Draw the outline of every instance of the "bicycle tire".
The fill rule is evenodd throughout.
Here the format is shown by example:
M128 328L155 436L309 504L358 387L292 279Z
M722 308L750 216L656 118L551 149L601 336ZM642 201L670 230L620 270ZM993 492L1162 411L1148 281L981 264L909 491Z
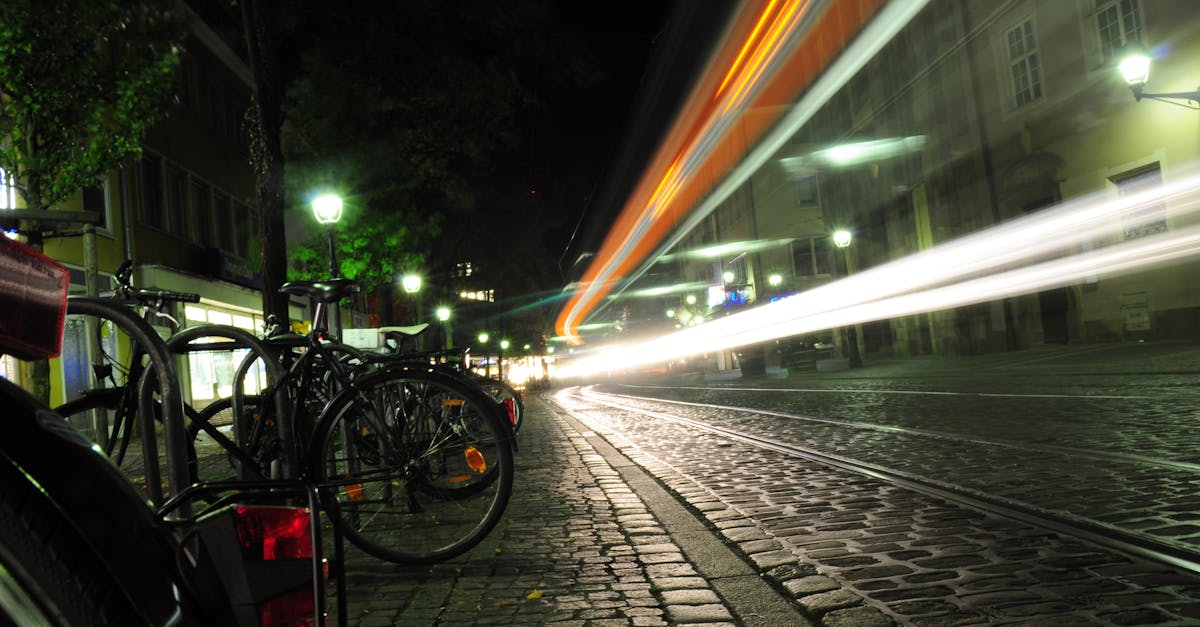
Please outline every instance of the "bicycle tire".
M257 395L246 395L244 399L244 410L247 414L240 427L232 412L233 401L231 397L217 399L193 415L189 414L188 441L197 461L196 479L206 481L231 480L237 478L262 479L271 478L271 463L282 456L282 444L273 417L264 414L260 409L261 397ZM220 427L229 425L244 430L236 441L220 431ZM232 474L224 471L222 460Z
M499 522L512 491L513 473L511 430L495 402L476 388L432 370L393 366L361 375L351 389L338 395L319 419L307 466L331 510L331 517L350 541L370 555L399 564L430 564L455 557L478 545Z
M110 413L108 423L113 426L123 423L131 442L135 438L140 439L140 433L134 427L138 419L136 408L127 405L123 408L127 413L117 421L115 415L120 407L125 390L121 388L101 388L85 392L82 397L66 402L53 410L71 422L74 417L92 411L104 411ZM120 454L112 450L112 446L120 446L116 434L111 434L109 438L110 450L104 452L129 480L143 492L146 492L144 459L141 453L140 444ZM192 438L187 438L187 462L189 470L189 481L194 484L197 479L197 457ZM160 468L165 468L167 463L165 447L158 445L158 456ZM192 407L184 405L185 413L191 420L196 414ZM156 422L161 423L161 411L156 411L154 418Z
M77 530L49 498L24 477L22 472L6 459L0 462L0 567L16 580L21 589L36 605L40 612L39 620L66 627L131 625L143 622L114 579Z

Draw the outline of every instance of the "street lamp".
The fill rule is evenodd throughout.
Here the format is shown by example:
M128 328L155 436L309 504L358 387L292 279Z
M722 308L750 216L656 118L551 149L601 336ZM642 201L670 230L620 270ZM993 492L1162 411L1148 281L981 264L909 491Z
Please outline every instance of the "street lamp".
M1200 106L1192 107L1171 101L1172 99L1200 103L1200 88L1190 92L1144 92L1144 86L1148 82L1151 58L1147 52L1139 47L1133 47L1117 66L1129 86L1136 100L1139 101L1143 98L1158 100L1197 110Z
M480 332L477 337L478 341L482 344L487 344L491 336L486 332Z
M335 194L323 194L313 199L311 205L315 218L324 228L327 237L330 274L331 278L337 278L339 274L335 248L335 226L342 216L343 210L343 200Z
M782 274L774 273L768 276L768 284L772 287L778 287L782 284L783 280Z
M453 348L452 333L450 321L452 312L451 309L445 306L441 306L437 308L435 313L437 318L442 324L445 337L445 347L448 351Z
M843 326L842 331L847 349L849 367L854 368L861 367L862 363L858 348L858 331L856 325L848 328ZM851 258L849 248L853 238L851 230L840 229L831 234L835 246L843 250L843 260L845 275L849 275L852 270Z

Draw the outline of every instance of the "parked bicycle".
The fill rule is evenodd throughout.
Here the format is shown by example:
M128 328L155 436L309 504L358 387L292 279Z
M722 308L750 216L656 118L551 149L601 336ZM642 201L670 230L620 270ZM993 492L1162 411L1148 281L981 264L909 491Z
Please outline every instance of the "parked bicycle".
M268 486L241 483L235 491L220 485L185 487L156 512L115 467L66 421L9 381L0 379L0 402L6 411L0 429L0 623L26 625L222 625L270 627L323 623L325 612L320 526L313 523L318 491L300 482L273 482ZM60 352L69 273L62 266L22 245L0 237L0 353L27 359L44 359ZM151 340L149 324L120 306L108 311L122 331L147 341L148 372L142 389L157 394L164 426L176 425L182 416L170 409L178 399L177 382L170 381L170 354ZM187 511L202 494L216 501L193 516Z

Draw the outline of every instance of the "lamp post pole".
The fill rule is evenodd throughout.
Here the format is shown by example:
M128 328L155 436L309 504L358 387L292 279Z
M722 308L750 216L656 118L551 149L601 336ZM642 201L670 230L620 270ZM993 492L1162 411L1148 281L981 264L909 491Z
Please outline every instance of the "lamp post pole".
M842 334L847 353L849 368L857 368L863 366L858 346L858 332L857 325L842 326ZM848 277L853 270L849 247L852 240L852 235L850 231L844 229L834 232L833 237L835 246L843 251L842 257L843 275Z
M336 257L335 228L342 215L343 209L343 203L341 198L334 194L325 194L312 199L312 209L317 220L324 228L327 240L330 278L338 278L340 272ZM334 333L335 337L340 338L342 329L340 307L337 303L333 303L330 309L332 313L330 324L330 330Z
M444 345L446 350L451 350L453 347L453 336L451 324L451 318L452 312L447 306L437 308L436 315L438 319L442 324L442 330L444 337Z
M419 275L413 274L407 274L402 277L401 283L405 292L411 295L414 312L414 325L418 325L421 323L422 313L421 293L422 279ZM421 351L423 342L420 335L417 339L418 347Z

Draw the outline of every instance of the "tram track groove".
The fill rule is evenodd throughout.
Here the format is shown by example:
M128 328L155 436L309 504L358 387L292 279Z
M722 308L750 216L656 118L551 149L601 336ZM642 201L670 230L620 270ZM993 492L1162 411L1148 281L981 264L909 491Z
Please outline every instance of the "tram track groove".
M1096 449L1039 444L1030 442L1010 441L971 437L951 432L826 418L748 407L695 402L617 394L609 392L595 392L615 397L623 397L645 402L653 402L727 411L741 412L869 430L941 439L967 443L1027 450L1037 450L1059 454L1079 454L1100 459L1107 459L1146 464L1167 468L1200 472L1200 464L1127 453L1106 451ZM729 390L729 388L668 388L660 387L657 389L686 389ZM843 392L861 393L861 390L839 390ZM738 392L747 390L743 388L734 388ZM651 387L647 386L631 386L625 387ZM939 392L935 394L953 394Z
M799 418L854 428L878 427L884 431L903 432L918 431L914 434L947 439L945 435L936 436L911 429L798 416L763 410L622 395L585 389L577 393L590 402L673 423L759 448L801 458L852 472L1045 529L1124 553L1191 572L1200 573L1200 552L1144 534L1122 529L1096 520L1055 511L948 482L941 481L854 459L723 427L686 417L648 409L611 399L630 399L636 401L700 407L718 407L727 411L743 411L779 417ZM1148 463L1122 454L1110 454L1128 461ZM973 441L965 438L948 438L966 442ZM1178 463L1167 463L1162 465L1178 467ZM984 441L975 443L994 444Z

